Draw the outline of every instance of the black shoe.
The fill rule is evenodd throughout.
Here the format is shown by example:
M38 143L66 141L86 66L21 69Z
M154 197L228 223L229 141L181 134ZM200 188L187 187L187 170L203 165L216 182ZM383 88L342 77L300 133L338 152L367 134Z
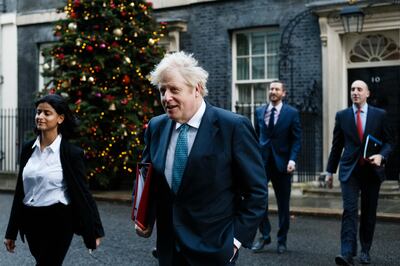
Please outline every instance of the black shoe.
M286 252L287 248L286 249L286 244L280 243L279 243L277 247L277 252L278 254L282 254Z
M335 263L338 265L349 266L354 265L354 263L352 257L342 256L343 255L339 255L335 257Z
M152 256L157 259L158 259L158 255L157 248L153 248L151 254L152 252Z
M262 251L265 245L267 245L271 243L271 238L263 239L265 238L261 237L255 242L257 243L254 243L251 249L254 253L257 253Z
M361 264L371 264L371 260L370 256L368 252L361 251L359 258L360 265Z

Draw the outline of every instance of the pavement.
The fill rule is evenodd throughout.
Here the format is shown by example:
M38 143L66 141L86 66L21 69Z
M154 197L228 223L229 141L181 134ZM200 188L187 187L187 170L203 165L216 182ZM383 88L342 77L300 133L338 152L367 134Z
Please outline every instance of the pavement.
M332 189L318 187L315 183L293 183L290 206L290 211L292 216L296 216L301 215L306 216L329 217L341 218L342 212L342 201L340 188L336 186ZM381 221L400 222L400 190L398 181L385 181L381 187L380 196L378 203L377 220ZM94 198L99 201L110 201L131 204L132 200L132 191L92 191ZM273 189L269 187L269 211L274 214L277 213L277 207Z
M330 217L341 218L342 212L342 199L338 182L333 189L324 188L318 182L309 182L307 183L292 183L292 189L290 207L291 215L296 216L300 215L307 216ZM383 221L400 222L400 193L399 182L395 181L385 181L382 185L380 192L380 197L378 202L377 221ZM94 198L98 201L118 202L130 205L132 201L132 191L126 190L119 190L117 191L92 191ZM274 214L277 213L277 207L273 189L270 185L269 190L269 211ZM4 180L0 184L0 191L7 192L13 192L15 181L6 183Z

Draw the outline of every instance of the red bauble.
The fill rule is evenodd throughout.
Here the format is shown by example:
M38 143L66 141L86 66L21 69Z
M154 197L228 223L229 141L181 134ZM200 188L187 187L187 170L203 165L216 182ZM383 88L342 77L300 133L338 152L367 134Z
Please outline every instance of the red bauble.
M80 0L74 0L74 6L76 6L76 7L80 5Z
M130 79L129 75L124 75L123 80L122 78L122 83L125 85L129 85L131 80Z
M74 19L78 17L77 16L75 12L71 12L70 14L70 18Z
M121 59L121 58L119 54L115 54L114 57L115 60L120 61Z
M89 44L86 48L86 52L87 51L91 53L93 52L94 48L90 45Z
M94 67L94 68L96 72L100 72L101 71L101 67L97 65Z

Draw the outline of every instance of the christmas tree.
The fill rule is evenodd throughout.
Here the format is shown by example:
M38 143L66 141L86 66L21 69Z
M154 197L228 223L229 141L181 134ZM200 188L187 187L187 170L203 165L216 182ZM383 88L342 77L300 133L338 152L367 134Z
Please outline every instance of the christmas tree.
M89 178L101 187L111 186L117 180L134 178L135 163L140 160L140 155L143 148L142 135L150 118L161 112L158 92L150 84L148 75L164 54L158 43L165 32L166 25L157 23L152 16L152 4L145 1L119 0L68 0L66 6L58 11L66 13L66 18L57 22L54 28L54 33L60 41L43 53L43 57L48 59L43 66L43 76L51 79L46 85L45 92L58 93L67 98L71 107L80 119L78 142L84 150L88 160Z

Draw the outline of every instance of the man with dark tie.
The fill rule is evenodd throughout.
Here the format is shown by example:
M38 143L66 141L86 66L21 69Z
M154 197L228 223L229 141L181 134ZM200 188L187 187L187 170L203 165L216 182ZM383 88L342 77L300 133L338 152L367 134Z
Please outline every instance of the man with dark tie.
M261 146L264 165L267 176L268 182L271 181L274 190L278 208L279 224L279 228L277 234L277 252L282 255L286 250L287 234L289 229L290 217L289 211L292 175L295 169L296 161L301 145L301 127L299 114L296 109L282 102L286 94L285 84L281 81L274 81L270 84L269 93L269 103L256 109L256 115L255 128L258 135ZM261 236L254 244L252 248L253 252L259 252L263 250L264 246L271 243L271 225L268 216L268 203L264 213L264 217L259 226Z
M332 145L327 166L327 181L330 187L333 179L332 173L335 173L339 164L339 178L341 187L343 203L343 209L341 233L341 254L335 257L336 265L353 265L353 258L357 253L358 198L361 191L361 210L359 234L361 249L359 260L360 264L370 264L371 260L369 253L372 243L376 219L377 204L381 182L385 179L384 168L384 162L391 152L393 145L393 140L390 131L385 111L367 104L367 99L370 94L367 84L363 81L357 80L352 83L350 95L353 103L351 107L340 111L336 115ZM383 143L379 152L364 160L363 155L365 141L369 134Z
M241 246L249 248L266 205L267 195L266 177L256 136L250 122L247 118L213 106L203 99L207 94L206 85L208 74L191 55L181 52L165 55L151 74L151 82L158 87L161 95L161 101L166 113L150 120L145 135L145 148L143 152L143 162L152 163L153 167L154 209L150 212L155 213L157 229L157 247L159 265L234 265L238 255L238 250ZM135 227L139 236L148 237L151 233L151 226L145 230Z

